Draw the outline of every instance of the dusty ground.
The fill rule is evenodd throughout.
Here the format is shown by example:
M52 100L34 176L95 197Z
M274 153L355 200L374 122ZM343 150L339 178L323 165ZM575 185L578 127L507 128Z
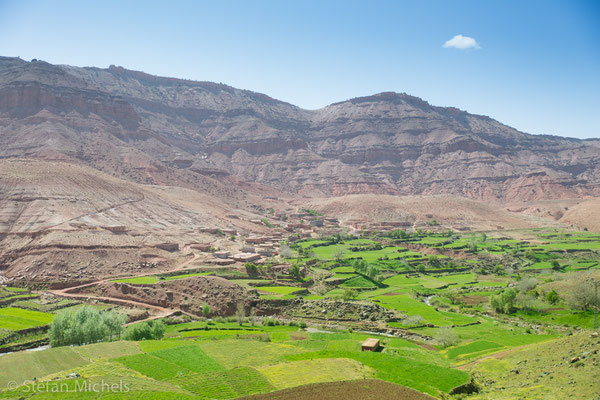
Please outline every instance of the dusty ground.
M184 188L142 185L116 178L87 167L59 162L32 160L10 159L0 161L0 274L9 279L46 282L51 281L67 282L139 272L155 272L170 268L190 252L185 247L192 243L216 243L216 247L241 245L226 238L199 232L202 227L233 228L241 235L269 232L267 227L249 221L260 216L261 197L250 192L238 197L221 197ZM178 243L180 251L170 252L157 248L158 243ZM116 233L106 228L124 226L126 232ZM266 203L281 209L281 202L269 199ZM239 218L228 218L233 213Z
M302 199L294 201L294 204L302 204L302 206L316 209L329 216L339 217L341 221L360 220L377 222L390 221L406 221L412 224L423 224L434 219L447 227L456 229L466 227L476 230L517 229L539 226L558 226L563 225L550 218L524 215L507 211L499 204L479 202L455 196L433 196L429 197L411 196L399 196L368 194L364 195L350 195L339 197L312 199Z
M202 306L207 303L211 309L211 315L234 315L238 303L247 304L249 309L249 301L257 297L235 283L222 278L210 276L201 276L185 279L160 282L153 285L132 285L124 283L118 283L107 281L91 287L86 287L76 293L85 295L89 293L93 296L106 299L119 299L146 305L150 305L159 308L161 313L168 310L172 312L180 310L198 316L202 316Z
M361 380L359 381L353 381L326 383L307 385L270 393L241 398L245 400L315 400L313 399L326 400L357 399L364 400L429 400L434 398L411 389L395 384L378 380Z

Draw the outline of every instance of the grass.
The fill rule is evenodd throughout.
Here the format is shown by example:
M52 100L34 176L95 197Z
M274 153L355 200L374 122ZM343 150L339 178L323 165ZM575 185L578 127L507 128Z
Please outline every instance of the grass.
M8 307L6 308L0 308L0 329L19 330L48 325L54 319L52 314L37 311L21 309L21 308Z
M462 314L438 311L434 308L414 299L408 295L403 294L397 295L385 295L373 297L384 307L397 310L410 316L415 315L420 315L426 323L430 323L439 326L446 326L456 324L465 324L475 322L477 319ZM398 323L390 323L394 327Z
M446 354L451 359L459 358L462 356L475 353L479 353L488 350L501 348L502 346L497 343L482 340L469 343L465 345L454 347L448 350Z
M480 393L469 397L475 400L518 399L532 399L561 400L569 398L586 399L596 399L599 391L600 372L596 364L599 358L587 357L577 366L564 360L565 355L574 354L580 354L586 351L592 351L597 348L597 339L590 339L589 331L558 339L550 343L544 343L534 344L506 354L502 359L487 359L473 367L471 371L483 375L488 382L495 382L485 386ZM518 369L518 374L510 372Z
M349 288L353 288L366 289L375 288L376 286L374 283L362 276L357 276L355 277L350 279L341 284L340 287Z

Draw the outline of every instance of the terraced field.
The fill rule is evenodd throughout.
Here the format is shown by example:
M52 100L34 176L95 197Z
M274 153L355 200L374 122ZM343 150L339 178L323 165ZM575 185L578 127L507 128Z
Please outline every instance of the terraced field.
M38 381L65 382L72 385L77 379L92 382L102 379L108 381L119 379L132 386L130 396L146 393L153 398L161 398L165 392L177 393L184 398L213 399L227 399L318 383L366 379L373 377L406 385L436 395L468 381L468 374L451 368L443 358L412 343L399 339L383 339L390 351L405 352L402 356L383 353L361 353L359 344L369 335L349 333L303 333L304 340L289 340L290 333L302 332L297 327L281 325L257 327L271 341L246 340L242 338L150 341L146 342L121 342L103 343L71 348L61 348L28 353L18 353L0 357L0 367L6 368L1 385L13 381L21 382L36 377ZM27 393L22 389L3 394L40 399L47 398L44 394ZM438 376L438 382L424 385L419 381L426 372ZM64 380L69 373L77 373L81 378ZM73 398L88 398L83 394L79 393Z

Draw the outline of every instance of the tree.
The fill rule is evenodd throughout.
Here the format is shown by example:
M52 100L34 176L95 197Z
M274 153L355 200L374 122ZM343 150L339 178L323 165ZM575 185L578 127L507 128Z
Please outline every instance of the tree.
M534 251L531 249L530 249L526 251L525 256L527 258L532 261L537 262L538 260L538 258Z
M536 278L532 277L528 277L521 279L516 285L518 290L523 293L526 293L533 289L537 286L538 281Z
M302 277L302 275L300 267L296 264L297 265L292 265L289 269L289 274L296 280L300 280Z
M490 297L490 305L496 312L501 313L510 314L514 309L514 302L517 294L516 290L510 288L505 290L501 293L497 295Z
M357 290L346 288L348 289L345 289L342 295L342 299L345 301L349 301L353 300L357 298L358 294L356 291Z
M571 308L578 310L588 310L594 305L595 301L595 293L594 282L590 279L586 279L582 277L583 279L577 281L566 297L567 305Z
M515 302L522 310L529 311L533 310L536 308L536 304L537 302L535 297L529 294L525 293L519 293L516 297Z
M89 306L84 306L74 311L70 311L56 314L50 327L49 333L50 343L52 347L56 347L68 345L80 345L110 340L121 335L127 317L112 311L100 311Z
M344 258L345 254L345 250L342 248L338 248L334 253L333 255L335 260L339 263Z
M448 347L456 344L460 341L458 337L452 328L444 327L446 328L441 328L436 338L439 344L443 347Z
M428 258L428 263L433 267L438 267L442 264L441 263L438 256L436 255L429 255Z
M501 264L497 264L494 268L493 272L497 275L503 275L505 271L505 269L503 265Z
M293 257L293 252L291 248L286 244L282 244L279 249L279 252L282 257L289 259Z
M552 269L556 271L562 270L564 267L560 265L560 263L556 260L552 260L551 263Z
M211 312L211 309L209 305L205 303L202 307L202 313L205 318L207 319Z
M552 290L546 294L545 298L547 302L553 305L557 304L560 299L558 294L556 291Z
M126 315L113 312L106 312L101 314L102 323L106 326L109 336L109 341L116 337L120 338L121 335L124 329L124 326L127 320Z

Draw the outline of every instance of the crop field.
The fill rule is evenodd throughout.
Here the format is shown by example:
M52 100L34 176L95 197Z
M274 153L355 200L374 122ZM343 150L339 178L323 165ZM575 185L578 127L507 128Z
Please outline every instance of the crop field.
M0 329L16 330L20 330L49 324L53 320L53 315L51 314L35 311L11 307L0 308Z
M229 338L185 340L172 340L132 342L119 341L70 348L66 347L29 353L22 352L0 357L0 367L15 369L4 379L21 381L35 377L42 380L63 379L68 373L76 372L89 381L103 379L110 381L119 377L135 386L134 391L158 398L165 392L179 393L181 398L222 399L233 398L321 382L333 382L376 377L391 382L399 383L436 395L464 383L469 375L450 368L442 356L403 339L383 338L386 347L396 354L378 353L361 353L360 342L373 335L342 332L334 333L305 333L302 340L292 340L289 333L300 334L299 327L279 325L255 327L271 341ZM424 385L418 381L426 371L436 375L439 382L433 385ZM28 398L32 395L18 391L12 393ZM180 324L188 328L197 323ZM417 378L409 378L414 373ZM172 332L178 331L170 326Z
M65 347L33 352L22 352L5 355L0 357L0 387L5 388L10 381L22 382L36 378L40 378L50 374L84 365L90 363L72 349Z
M131 278L117 279L112 281L114 282L134 284L155 284L161 281L168 281L173 280L184 279L193 277L198 276L205 276L212 275L212 272L199 272L197 273L190 273L174 275L167 276L163 275L150 275Z
M299 291L303 290L303 288L296 287L290 286L258 286L260 287L256 287L260 292L264 292L273 294L286 295L292 294Z
M135 342L121 341L0 356L1 384L10 380L47 379L64 380L67 373L76 372L86 381L122 377L137 388L122 398L168 398L225 399L256 395L266 398L278 390L296 390L327 384L343 389L342 381L373 382L401 385L438 398L470 381L469 368L504 381L508 372L502 358L535 347L554 346L553 341L593 326L592 300L578 301L578 286L583 281L600 277L600 234L542 229L486 233L372 232L360 238L344 237L304 240L289 244L299 257L303 276L263 267L249 274L242 268L228 268L215 272L194 272L169 276L157 274L116 280L133 284L149 284L209 274L220 274L245 288L258 291L256 312L264 305L282 304L282 314L263 318L261 313L238 323L235 316L205 318L169 317L164 339ZM50 324L55 309L70 305L66 299L49 302L44 298L14 297L40 295L23 289L0 287L0 299L10 299L0 311L0 339L18 330ZM361 341L374 336L382 341L381 352L361 352ZM9 394L26 398L45 398L20 391ZM385 330L401 337L377 336ZM498 302L510 297L509 303L498 306ZM99 303L94 307L107 308L112 306ZM82 395L75 398L96 398Z
M275 388L282 389L308 384L326 382L333 382L345 380L365 379L374 376L374 371L360 363L352 359L346 358L334 359L336 358L327 358L323 359L317 359L301 360L287 363L283 363L257 368L264 375Z

